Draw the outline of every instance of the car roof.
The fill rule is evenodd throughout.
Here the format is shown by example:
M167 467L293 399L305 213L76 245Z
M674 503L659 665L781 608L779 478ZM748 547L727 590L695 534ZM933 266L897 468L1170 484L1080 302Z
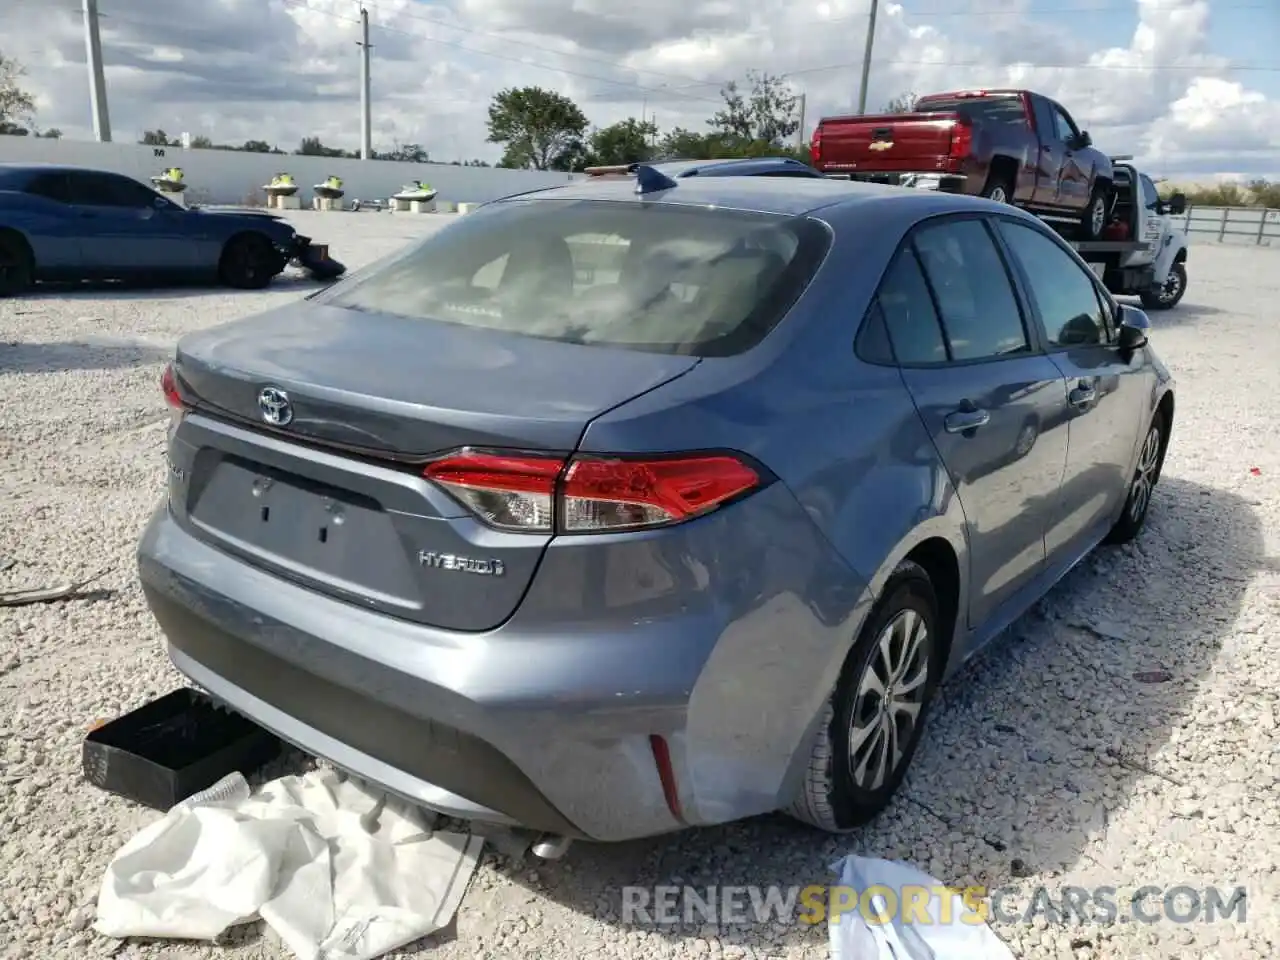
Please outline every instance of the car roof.
M533 200L589 200L717 207L790 216L809 214L824 208L895 204L902 214L920 217L950 212L989 211L996 206L993 202L970 196L827 178L727 176L678 178L676 186L663 191L637 195L637 180L606 177L578 180L566 185L518 194L494 203Z

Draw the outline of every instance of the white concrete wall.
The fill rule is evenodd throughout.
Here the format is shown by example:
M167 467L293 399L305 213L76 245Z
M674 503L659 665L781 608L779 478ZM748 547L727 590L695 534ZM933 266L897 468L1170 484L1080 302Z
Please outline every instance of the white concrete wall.
M223 204L263 203L266 199L261 187L279 172L288 171L299 185L299 196L309 204L312 185L333 174L344 179L345 199L386 199L412 179L422 180L438 190L439 200L451 202L483 202L527 190L563 184L576 177L571 174L477 167L247 153L174 147L158 148L136 144L57 140L0 135L0 161L61 163L108 170L133 177L145 183L171 165L184 169L188 202Z

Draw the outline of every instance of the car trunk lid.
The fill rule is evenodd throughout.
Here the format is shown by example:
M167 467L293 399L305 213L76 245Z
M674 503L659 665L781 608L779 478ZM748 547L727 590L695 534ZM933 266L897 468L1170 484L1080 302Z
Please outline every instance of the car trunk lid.
M173 368L189 410L175 430L170 446L170 503L176 517L193 532L245 561L320 591L404 618L455 630L484 630L497 626L513 612L536 569L549 535L494 530L422 474L423 463L433 455L465 446L571 453L591 419L690 370L697 358L561 343L425 320L368 314L314 303L297 303L270 313L183 338ZM263 420L283 403L290 416Z

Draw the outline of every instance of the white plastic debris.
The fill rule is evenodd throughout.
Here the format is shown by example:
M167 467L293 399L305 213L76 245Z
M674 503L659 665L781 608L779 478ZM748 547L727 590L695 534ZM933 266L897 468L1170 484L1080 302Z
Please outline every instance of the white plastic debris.
M1014 954L987 925L982 915L960 894L924 873L900 863L878 859L848 856L831 867L840 876L839 889L833 892L828 924L832 960L1015 960Z
M99 893L95 930L106 936L212 940L230 927L262 918L299 960L371 960L440 929L453 918L476 866L483 840L472 835L432 832L416 809L325 769L271 781L250 797L247 784L236 774L178 805L129 841L110 862Z

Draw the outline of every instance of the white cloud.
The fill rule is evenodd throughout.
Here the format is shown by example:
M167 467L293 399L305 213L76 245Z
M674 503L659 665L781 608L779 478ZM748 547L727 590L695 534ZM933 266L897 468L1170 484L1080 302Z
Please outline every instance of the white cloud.
M679 125L701 130L717 107L719 86L753 68L787 76L807 97L807 118L850 110L856 102L868 0L752 0L649 0L645 4L599 0L381 0L371 4L375 140L422 143L436 159L495 158L498 150L484 142L487 104L494 92L510 85L541 85L572 96L598 125L647 111L665 128ZM1117 0L1138 23L1129 36L1094 38L1072 33L1073 18L1018 0L971 0L954 0L915 15L916 2L881 4L868 104L875 109L900 93L999 85L1030 86L1062 101L1105 149L1139 155L1157 174L1280 173L1280 100L1242 82L1255 75L1236 71L1209 47L1210 0ZM116 139L133 139L145 129L187 130L225 141L267 139L289 148L308 134L347 148L357 147L359 102L356 4L343 0L102 0L108 89ZM51 8L42 0L8 0L0 5L0 49L26 62L42 125L87 138L91 129L80 19L63 5Z

